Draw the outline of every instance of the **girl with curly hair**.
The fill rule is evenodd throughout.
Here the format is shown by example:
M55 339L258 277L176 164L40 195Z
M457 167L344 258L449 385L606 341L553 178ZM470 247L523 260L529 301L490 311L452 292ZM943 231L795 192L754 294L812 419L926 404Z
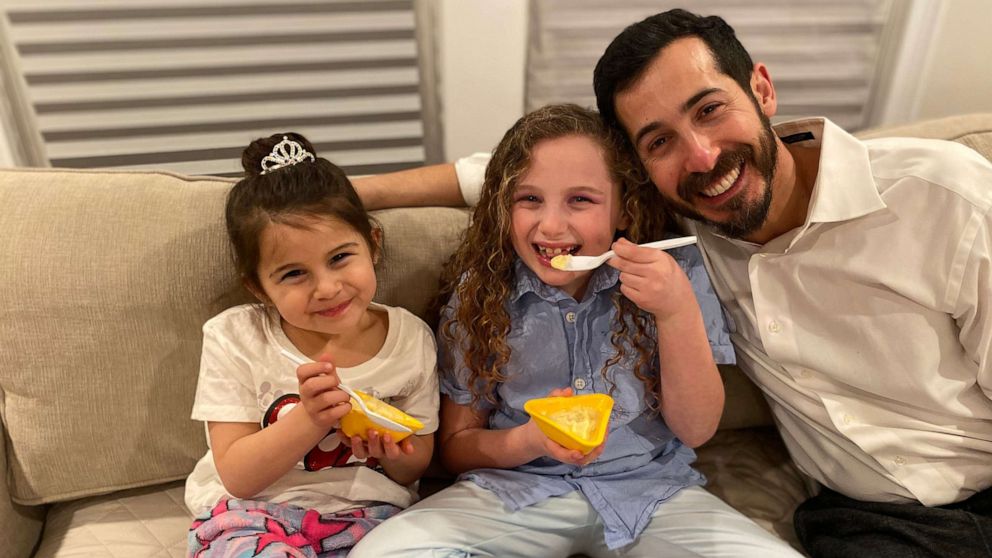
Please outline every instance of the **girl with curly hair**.
M657 189L643 182L622 149L621 139L593 112L574 105L551 105L524 116L505 134L487 166L482 194L463 240L442 275L442 296L451 296L441 312L438 337L442 400L439 434L441 461L460 481L385 522L355 547L350 556L568 556L579 552L591 556L799 556L786 545L700 487L705 479L692 468L693 449L713 436L723 409L724 393L714 356L732 358L732 352L710 347L706 325L723 326L718 305L713 304L705 321L694 291L714 302L698 251L692 246L669 253L635 246L665 236ZM529 399L592 393L610 394L615 401L605 442L588 453L567 449L548 438L523 408ZM618 256L593 271L572 272L553 268L551 258L561 254L599 255L612 247Z

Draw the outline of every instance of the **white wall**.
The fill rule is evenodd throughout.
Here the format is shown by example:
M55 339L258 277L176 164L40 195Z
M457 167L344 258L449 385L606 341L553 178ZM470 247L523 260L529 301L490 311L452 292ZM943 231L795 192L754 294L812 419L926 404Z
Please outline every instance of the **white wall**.
M508 128L522 115L524 104L524 84L528 1L524 0L437 0L439 11L437 15L439 88L445 159L450 160L479 151L491 151Z
M992 112L992 20L992 0L944 0L941 22L933 41L933 49L919 78L924 82L917 100L916 117L921 119L973 112Z

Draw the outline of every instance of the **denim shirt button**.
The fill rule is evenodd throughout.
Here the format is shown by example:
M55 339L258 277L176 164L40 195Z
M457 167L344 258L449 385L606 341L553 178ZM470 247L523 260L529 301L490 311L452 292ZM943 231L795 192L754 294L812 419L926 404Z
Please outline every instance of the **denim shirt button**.
M573 383L575 389L580 390L586 387L586 381L582 378L577 378Z
M570 323L574 323L576 319L576 315L575 312L567 312L565 317L566 321Z

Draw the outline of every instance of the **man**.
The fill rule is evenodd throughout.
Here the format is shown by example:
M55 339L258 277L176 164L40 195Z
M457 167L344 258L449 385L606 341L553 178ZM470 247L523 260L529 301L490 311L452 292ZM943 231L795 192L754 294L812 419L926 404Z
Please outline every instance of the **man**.
M595 69L594 86L602 118L626 132L632 150L672 211L688 218L686 224L697 236L716 290L737 328L733 335L739 364L764 392L792 456L801 469L824 486L822 493L800 506L795 515L797 534L811 556L910 556L961 557L992 556L992 240L992 165L975 152L952 142L898 138L860 142L823 118L769 126L778 103L768 68L752 60L723 19L674 10L651 17L624 30L607 49ZM436 184L408 192L408 204L455 176L451 167L436 170ZM461 177L468 200L471 164L461 162ZM457 195L441 185L447 194L432 199L452 204ZM620 240L614 248L620 253L637 249Z

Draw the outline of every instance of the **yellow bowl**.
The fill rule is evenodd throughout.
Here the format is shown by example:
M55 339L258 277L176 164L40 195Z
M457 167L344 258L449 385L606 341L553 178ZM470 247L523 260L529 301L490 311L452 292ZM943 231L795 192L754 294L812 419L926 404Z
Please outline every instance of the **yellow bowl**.
M535 420L542 432L555 442L567 448L578 450L583 453L588 453L603 443L614 401L609 395L595 393L568 397L551 397L528 400L523 407Z
M340 430L349 437L358 436L367 441L367 430L372 429L382 435L389 434L394 442L398 442L409 436L411 432L403 432L387 429L375 423L365 414L357 403L352 402L352 410L340 419ZM355 393L361 397L369 410L409 428L415 433L424 427L423 423L397 408L390 405L363 392L355 390Z

